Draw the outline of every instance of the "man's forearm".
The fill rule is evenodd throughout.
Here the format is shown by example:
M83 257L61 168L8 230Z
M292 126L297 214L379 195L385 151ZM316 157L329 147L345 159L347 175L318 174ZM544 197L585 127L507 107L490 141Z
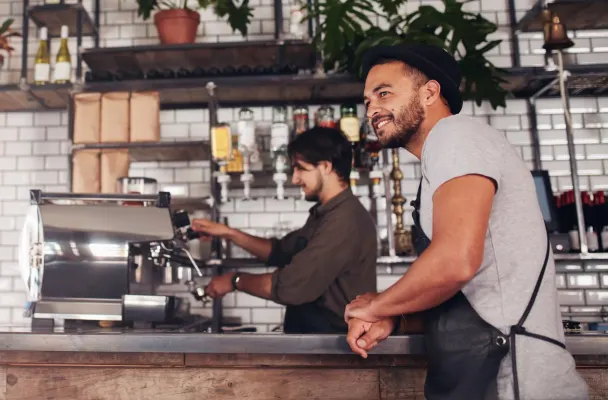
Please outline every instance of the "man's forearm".
M241 273L237 285L238 290L252 295L260 298L269 299L271 298L272 277L272 273L260 274L255 274Z
M272 248L272 244L271 240L250 235L239 230L233 229L226 239L228 239L238 246L244 249L258 258L265 262L268 260Z
M453 296L463 287L467 279L456 272L462 270L461 265L453 265L459 262L438 251L433 251L430 246L412 265L402 278L371 301L371 305L374 315L381 317L389 317L417 313L439 305Z

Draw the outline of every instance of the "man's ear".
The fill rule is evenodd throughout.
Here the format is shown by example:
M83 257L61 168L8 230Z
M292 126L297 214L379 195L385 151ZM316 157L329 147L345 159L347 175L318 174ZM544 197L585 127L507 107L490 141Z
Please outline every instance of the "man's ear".
M321 161L318 165L323 175L327 175L331 173L333 171L333 167L331 162L327 161Z
M441 88L439 83L434 80L429 80L422 88L421 99L421 103L427 106L430 106L441 100Z

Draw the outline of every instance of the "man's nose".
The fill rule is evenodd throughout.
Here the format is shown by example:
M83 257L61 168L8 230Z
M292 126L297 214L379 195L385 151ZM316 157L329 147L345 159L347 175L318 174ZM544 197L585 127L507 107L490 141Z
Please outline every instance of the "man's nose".
M371 121L372 118L380 113L380 108L373 104L373 102L370 102L367 108L366 113L367 118Z

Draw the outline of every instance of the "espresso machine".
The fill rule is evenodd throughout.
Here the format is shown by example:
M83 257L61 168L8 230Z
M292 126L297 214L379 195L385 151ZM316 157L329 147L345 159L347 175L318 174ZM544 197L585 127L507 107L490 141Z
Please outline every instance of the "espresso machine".
M170 323L178 317L183 298L158 294L156 289L167 281L167 275L173 277L176 267L189 271L181 281L196 301L208 302L204 286L191 277L203 277L205 263L192 256L188 242L199 242L199 235L191 229L188 212L171 206L171 195L167 191L154 194L99 194L45 193L39 190L30 190L30 206L26 215L20 242L19 264L28 294L27 316L32 318L32 326L45 326L77 321L94 321L102 326L132 326L151 327Z

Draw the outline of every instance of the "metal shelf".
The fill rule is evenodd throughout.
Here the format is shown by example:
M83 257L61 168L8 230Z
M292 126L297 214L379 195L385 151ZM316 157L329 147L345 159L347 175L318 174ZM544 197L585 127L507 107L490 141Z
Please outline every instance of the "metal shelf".
M90 149L97 149L101 150L108 149L128 149L131 162L158 161L208 161L210 154L209 141L176 141L174 142L129 143L110 143L88 144L76 144L72 145L72 152L76 151Z
M87 36L92 36L97 35L97 30L91 17L85 8L80 4L45 4L28 7L28 15L38 28L43 27L47 27L49 37L60 37L61 25L67 25L69 28L70 36L75 36L77 31L78 16L82 14L82 35Z
M152 45L121 47L97 48L83 50L82 57L88 66L92 75L117 74L124 74L128 76L144 76L151 71L189 71L197 76L217 76L224 70L224 75L259 75L263 73L296 72L300 70L313 69L315 65L315 55L314 46L310 43L302 41L241 41L237 42L200 43L173 45Z
M568 30L598 30L608 28L608 5L605 0L557 0L548 4L547 8L554 12L564 24ZM543 30L542 18L541 14L543 2L539 0L532 9L530 9L518 24L517 28L522 32L537 32Z

